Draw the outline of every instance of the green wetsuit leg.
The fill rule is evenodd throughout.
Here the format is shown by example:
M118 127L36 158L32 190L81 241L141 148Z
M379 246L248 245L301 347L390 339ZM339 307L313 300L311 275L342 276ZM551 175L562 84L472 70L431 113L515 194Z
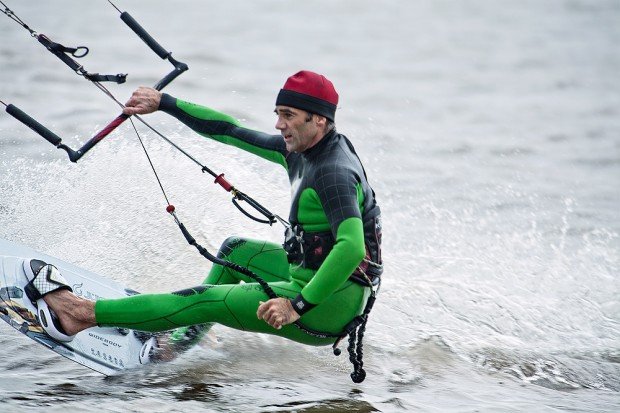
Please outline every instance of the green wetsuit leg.
M115 326L153 332L173 329L177 327L216 322L240 330L273 334L285 337L298 342L313 345L330 345L334 339L321 339L313 337L290 325L277 330L255 316L260 301L267 301L268 297L257 283L237 284L244 277L233 271L227 272L215 265L206 280L217 277L216 282L231 281L236 284L203 285L169 294L144 294L120 299L96 301L95 312L97 323L102 326ZM368 289L348 281L325 301L303 316L301 321L309 327L316 330L337 333L356 315L361 313L368 294ZM294 298L312 276L305 270L291 273L292 277L285 281L271 281L270 285L279 296ZM234 255L252 257L248 262L253 271L259 273L262 265L257 266L260 257L267 258L272 253L258 254L247 254L251 247L246 250L233 248L228 258ZM288 278L288 274L276 274L273 268L282 267L284 262L272 258L264 263L271 263L271 269L259 275L272 279ZM281 256L279 245L272 249L273 244L264 243L262 251L273 251L274 256ZM246 242L245 245L258 245L254 242Z
M310 336L289 324L278 331L256 317L256 311L260 302L268 299L261 286L255 283L231 285L203 285L169 294L143 294L120 299L98 300L95 305L95 313L97 324L101 326L113 326L153 332L169 330L178 327L214 322L240 330L273 334L311 345L327 345L333 343L334 339L321 339ZM302 317L302 322L312 329L337 333L356 315L361 313L366 296L366 289L357 284L347 281L344 286L322 303ZM269 284L279 296L294 298L303 287L303 283L294 280L289 282L275 282Z
M230 261L247 268L258 275L267 282L280 281L289 281L288 264L286 253L280 245L258 240L235 237L230 237L223 242L218 252L218 257ZM176 351L185 351L200 341L213 325L213 322L204 324L181 327L174 330L167 339ZM202 284L218 285L227 284L237 284L241 281L248 282L255 282L248 277L229 268L215 264Z

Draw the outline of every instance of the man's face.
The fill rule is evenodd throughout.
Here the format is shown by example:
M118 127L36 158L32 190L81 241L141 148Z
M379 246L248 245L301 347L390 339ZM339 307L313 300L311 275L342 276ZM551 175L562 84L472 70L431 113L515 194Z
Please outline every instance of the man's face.
M313 146L322 138L322 130L318 127L322 121L322 117L310 115L305 111L286 106L276 106L275 112L278 118L275 126L281 133L285 142L287 151L300 153Z

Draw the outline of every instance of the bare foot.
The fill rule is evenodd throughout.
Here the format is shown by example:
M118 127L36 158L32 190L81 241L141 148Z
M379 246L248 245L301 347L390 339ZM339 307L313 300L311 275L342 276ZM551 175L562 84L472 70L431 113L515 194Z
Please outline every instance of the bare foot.
M47 304L57 315L63 328L68 335L73 335L85 329L96 326L95 314L94 309L95 303L91 301L78 297L68 290L64 289L44 295L44 300Z

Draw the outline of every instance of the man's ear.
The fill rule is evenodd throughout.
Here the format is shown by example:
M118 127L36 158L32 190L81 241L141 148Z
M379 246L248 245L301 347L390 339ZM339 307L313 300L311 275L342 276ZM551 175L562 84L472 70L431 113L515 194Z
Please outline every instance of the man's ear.
M323 116L314 114L313 116L315 117L315 124L319 127L325 127L327 122L327 118Z

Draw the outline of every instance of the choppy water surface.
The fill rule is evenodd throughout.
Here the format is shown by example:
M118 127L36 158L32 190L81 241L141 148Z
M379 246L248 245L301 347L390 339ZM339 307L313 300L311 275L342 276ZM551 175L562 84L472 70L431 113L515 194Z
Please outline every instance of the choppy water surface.
M365 337L365 364L370 375L361 386L349 382L346 357L335 358L329 349L308 348L275 338L216 328L217 344L211 340L174 362L105 379L51 353L0 324L0 410L69 411L349 411L492 412L555 411L610 412L620 410L620 239L620 89L617 76L620 71L620 4L616 1L403 1L218 2L190 1L118 1L191 69L168 88L171 94L218 108L261 130L273 131L272 102L287 76L304 67L327 74L339 89L338 128L355 142L383 208L386 270L382 289ZM183 239L164 210L165 204L130 126L123 127L77 164L6 114L0 114L0 237L19 242L106 275L141 291L165 291L199 282L210 268ZM73 74L14 23L0 15L0 99L21 107L76 147L118 113L114 103ZM129 72L128 83L109 88L124 101L137 85L152 84L170 69L129 31L105 1L8 2L34 28L67 45L84 44L92 48L84 67L100 73ZM280 228L265 228L242 217L197 166L146 131L144 138L179 215L205 245L214 249L231 233L280 241ZM280 168L198 137L162 113L147 118L193 155L281 214L288 210L288 183Z

